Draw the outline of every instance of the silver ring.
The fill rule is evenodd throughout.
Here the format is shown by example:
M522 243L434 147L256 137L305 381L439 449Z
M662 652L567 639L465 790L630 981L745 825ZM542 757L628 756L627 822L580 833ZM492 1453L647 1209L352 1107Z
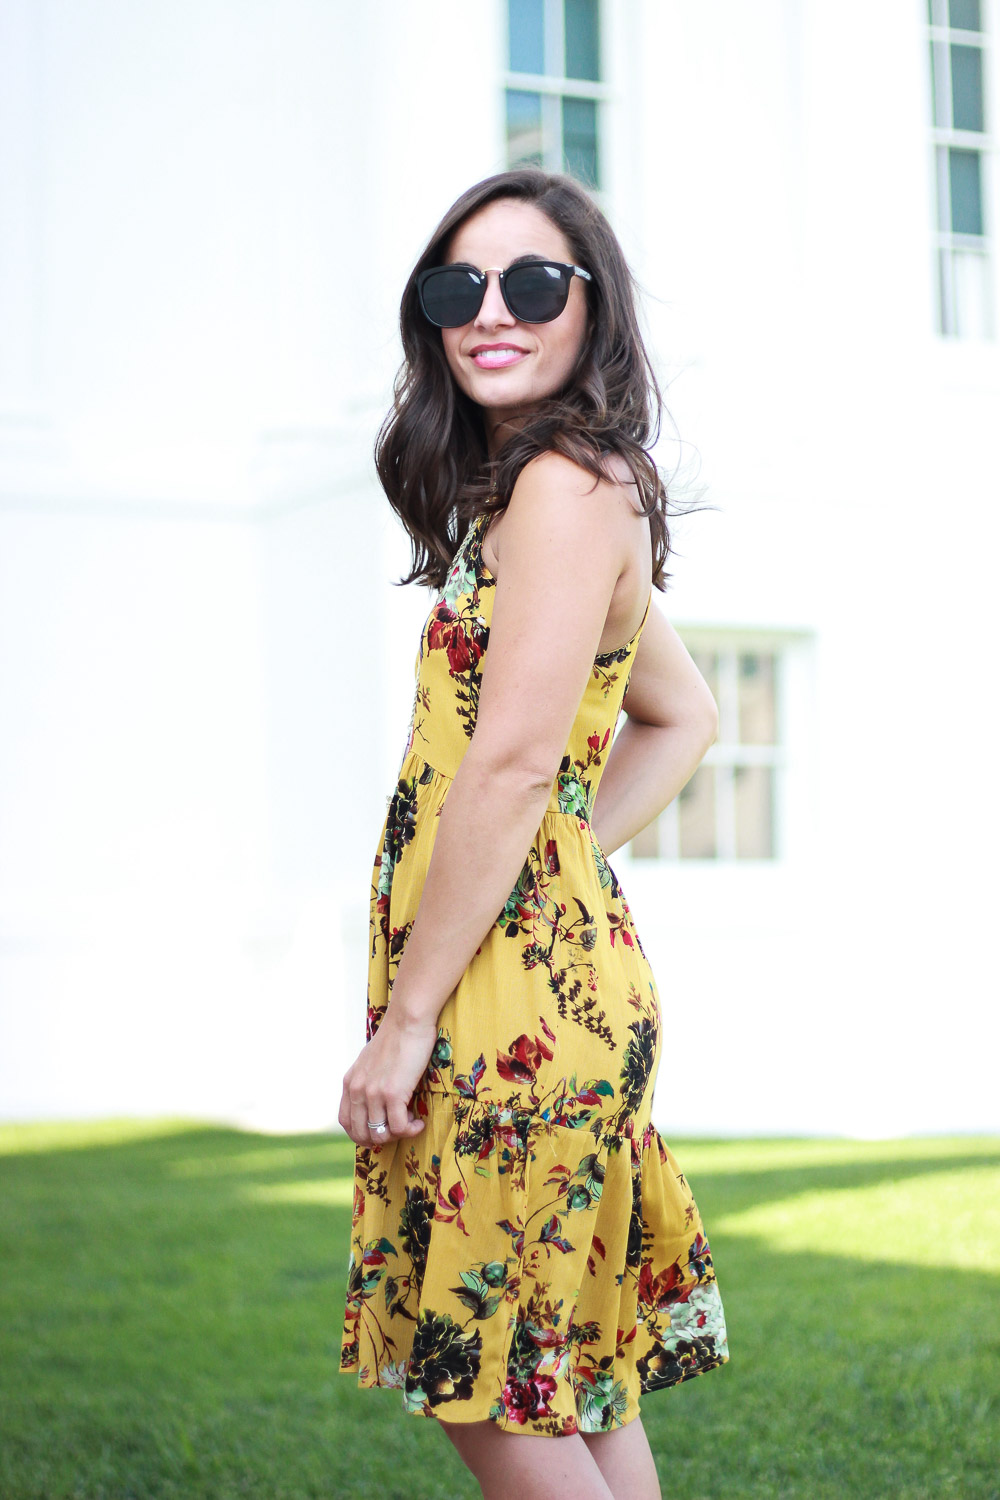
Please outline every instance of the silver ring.
M385 1131L388 1127L386 1122L376 1122L368 1121L368 1126L371 1130L378 1131Z

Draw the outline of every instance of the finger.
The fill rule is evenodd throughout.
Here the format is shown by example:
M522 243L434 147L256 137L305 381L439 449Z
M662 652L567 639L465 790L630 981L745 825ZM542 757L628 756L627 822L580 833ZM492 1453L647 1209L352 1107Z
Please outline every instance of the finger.
M358 1145L372 1145L372 1137L367 1126L367 1114L366 1107L363 1101L352 1101L350 1106L351 1126L350 1134Z
M386 1101L386 1112L385 1117L389 1126L389 1132L396 1137L402 1136L408 1133L409 1116L405 1101L398 1099ZM372 1119L379 1118L373 1112Z
M342 1095L338 1114L338 1118L342 1127L351 1139L357 1142L352 1121L352 1102L350 1089L352 1069L349 1069L344 1077L342 1085Z
M377 1146L387 1144L393 1137L392 1127L389 1120L389 1113L386 1102L382 1097L370 1095L367 1100L366 1111L366 1124L373 1144ZM385 1125L385 1129L375 1129L378 1124Z

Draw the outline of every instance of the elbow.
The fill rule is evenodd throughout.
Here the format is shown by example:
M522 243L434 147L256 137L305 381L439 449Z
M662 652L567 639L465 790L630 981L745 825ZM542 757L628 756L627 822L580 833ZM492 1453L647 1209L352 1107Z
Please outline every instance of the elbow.
M693 736L697 738L699 748L702 755L718 740L720 725L719 707L713 694L704 679L700 678L688 702L688 714Z
M719 738L720 718L718 704L706 684L701 689L690 693L681 704L675 704L669 727L689 741L700 759Z
M704 753L717 741L719 736L720 718L718 706L713 696L708 692L701 719L701 727Z
M706 691L687 703L683 711L675 718L672 728L690 744L693 756L699 762L719 737L720 720L718 707L712 695Z
M544 755L540 754L537 746L518 748L509 746L494 748L476 744L474 735L463 761L482 795L493 798L498 796L506 800L527 801L548 798L558 769L558 756L550 767Z

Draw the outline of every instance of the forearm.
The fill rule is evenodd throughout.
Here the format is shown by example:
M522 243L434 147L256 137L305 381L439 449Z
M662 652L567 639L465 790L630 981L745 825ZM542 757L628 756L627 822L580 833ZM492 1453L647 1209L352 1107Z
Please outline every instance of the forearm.
M703 758L714 736L705 726L683 723L664 726L628 719L614 741L596 797L592 820L595 835L604 852L610 853L624 844L656 818L688 781Z
M433 851L415 918L393 983L390 1009L408 1021L435 1020L513 890L545 810L552 787L531 779L522 768L485 766L470 749L462 761L441 808Z

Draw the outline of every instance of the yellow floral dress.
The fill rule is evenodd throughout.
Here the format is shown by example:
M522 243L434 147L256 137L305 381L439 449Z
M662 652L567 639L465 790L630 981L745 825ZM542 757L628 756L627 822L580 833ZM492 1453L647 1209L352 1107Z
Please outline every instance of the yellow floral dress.
M627 645L596 658L540 828L514 888L439 1016L438 1041L413 1103L427 1123L419 1137L356 1150L353 1228L341 1366L364 1386L397 1388L407 1411L455 1422L490 1420L508 1430L551 1436L612 1430L639 1415L638 1395L677 1384L728 1359L724 1317L708 1242L688 1183L649 1119L662 1029L656 986L621 887L591 829L590 815L643 625ZM408 742L377 850L371 900L368 1037L379 1025L419 902L441 808L474 728L496 582L481 557L486 514L473 521L424 626L418 654L416 692Z

